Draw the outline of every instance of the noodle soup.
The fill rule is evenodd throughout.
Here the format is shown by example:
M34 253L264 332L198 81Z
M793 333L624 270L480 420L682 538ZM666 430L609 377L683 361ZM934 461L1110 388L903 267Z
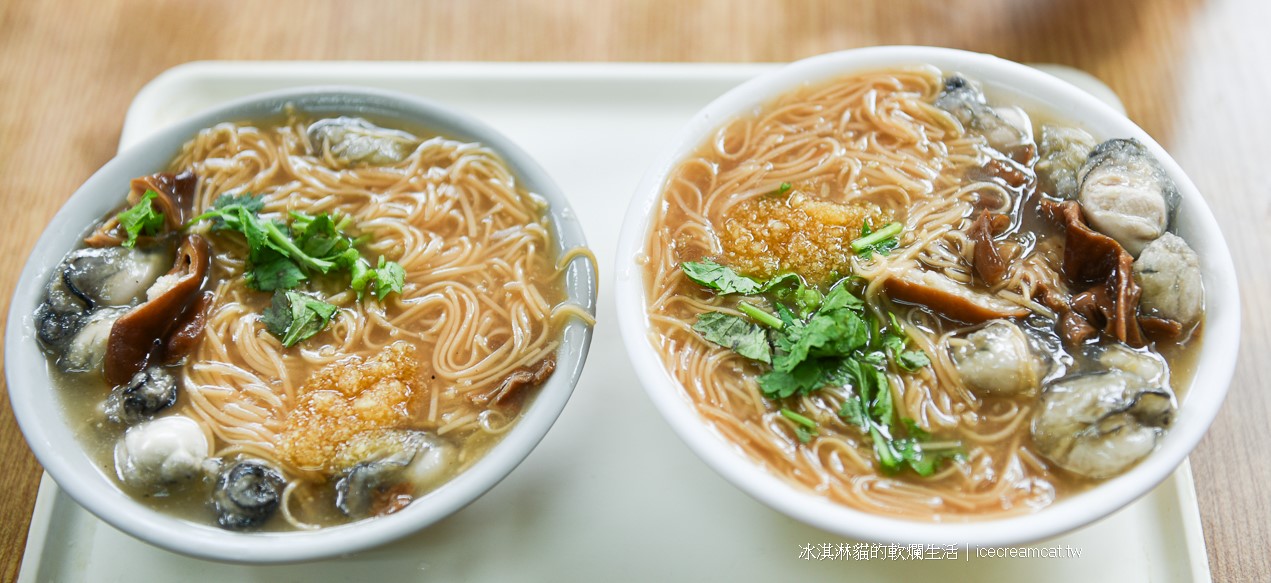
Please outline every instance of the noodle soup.
M792 90L722 126L667 174L642 256L650 344L697 413L713 431L772 475L847 507L876 514L926 521L954 521L1034 512L1132 468L1151 453L1171 426L1179 392L1190 383L1204 325L1203 294L1196 254L1173 230L1178 190L1138 141L1089 134L1075 124L984 95L974 79L927 66L858 73Z
M34 319L70 417L79 421L80 439L123 490L169 513L232 530L308 530L397 512L475 464L511 428L555 369L562 328L570 316L591 323L590 315L566 301L560 265L588 252L580 247L558 258L544 198L526 190L496 153L482 145L384 127L360 118L317 118L293 111L276 123L225 123L203 130L183 148L167 172L136 179L123 209L104 218L89 237L55 269Z

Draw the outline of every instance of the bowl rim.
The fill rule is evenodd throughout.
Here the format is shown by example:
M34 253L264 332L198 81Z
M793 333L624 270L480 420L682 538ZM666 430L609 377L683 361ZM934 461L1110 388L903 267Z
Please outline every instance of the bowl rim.
M455 140L479 142L498 154L526 189L545 199L557 258L567 249L587 246L578 215L552 177L521 147L488 124L452 106L395 91L338 85L290 87L247 96L217 105L156 130L122 151L85 181L58 211L37 241L16 283L8 313L4 357L9 399L22 433L45 470L71 498L110 525L152 545L198 558L234 563L281 564L340 556L375 547L416 532L461 510L499 483L521 463L546 434L565 407L579 379L592 339L593 327L573 318L560 330L557 369L508 433L472 466L406 508L392 515L309 531L265 532L233 532L171 516L143 505L119 489L86 452L68 423L60 400L40 392L51 385L45 359L35 339L32 313L42 295L47 275L74 246L90 224L119 204L102 193L123 191L132 177L165 169L180 148L200 130L222 122L262 120L279 115L287 104L318 114L370 115L401 121ZM583 257L572 258L564 274L565 300L596 316L597 275L595 266ZM99 208L100 212L71 210L82 207ZM35 366L14 366L24 362L37 362Z
M1101 519L1134 501L1168 477L1200 440L1219 411L1234 373L1240 326L1240 307L1234 266L1221 230L1199 191L1169 154L1150 136L1122 114L1080 88L1031 67L989 55L953 49L916 46L889 46L845 50L807 58L761 75L720 96L698 112L660 154L644 176L632 197L620 236L616 261L615 293L619 325L629 357L646 394L678 437L704 462L740 490L777 511L825 531L858 540L880 543L956 544L971 547L1023 544L1053 537ZM891 67L933 65L947 72L959 71L993 87L1047 104L1058 119L1085 120L1096 135L1136 138L1143 142L1176 182L1183 197L1177 224L1201 257L1206 297L1205 335L1194 376L1184 396L1173 428L1160 442L1155 452L1129 471L1078 494L1068 496L1036 512L965 520L918 521L870 513L841 505L770 474L700 418L682 387L667 371L651 342L641 260L648 240L653 215L667 177L676 164L731 119L753 111L782 94L802 86L853 73Z

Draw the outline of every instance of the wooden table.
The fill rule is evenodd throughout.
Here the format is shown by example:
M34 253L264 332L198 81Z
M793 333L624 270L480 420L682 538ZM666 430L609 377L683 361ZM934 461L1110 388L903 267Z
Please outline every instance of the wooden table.
M619 3L596 0L376 2L149 2L129 0L69 0L54 2L0 1L0 204L5 234L0 239L0 305L6 307L18 273L38 234L73 190L115 153L126 107L143 84L167 68L195 59L497 60L504 61L786 61L833 50L880 44L927 44L989 52L1018 61L1062 63L1089 71L1109 84L1123 99L1132 118L1169 149L1205 194L1226 232L1240 276L1245 321L1238 370L1225 407L1193 459L1209 557L1216 581L1263 580L1271 576L1271 464L1262 458L1271 408L1266 379L1271 379L1271 273L1267 261L1271 254L1271 178L1266 173L1271 155L1271 33L1271 4L1263 0L946 0L777 1L773 0L643 0ZM16 425L6 398L0 403L0 576L11 580L19 568L40 471Z

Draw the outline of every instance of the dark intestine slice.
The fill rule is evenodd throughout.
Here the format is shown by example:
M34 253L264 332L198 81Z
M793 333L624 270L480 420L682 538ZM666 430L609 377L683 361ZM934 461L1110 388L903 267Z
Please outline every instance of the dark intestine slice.
M1005 231L1010 226L1010 216L998 213L992 213L982 210L968 230L968 234L975 243L973 259L973 266L978 276L988 285L996 285L1003 280L1007 272L1007 263L998 250L993 240L995 234Z
M1071 306L1071 297L1061 291L1051 287L1043 285L1039 291L1038 299L1041 303L1056 313L1056 331L1065 344L1070 347L1081 345L1090 339L1098 336L1099 332L1085 317L1075 312Z
M1150 339L1143 326L1155 338L1171 338L1177 336L1180 327L1174 322L1161 318L1139 318L1138 311L1142 289L1133 276L1132 268L1134 260L1130 253L1112 238L1092 230L1086 223L1080 204L1074 201L1057 203L1044 199L1041 204L1042 212L1065 227L1066 234L1062 270L1068 283L1084 290L1069 299L1056 290L1048 289L1043 295L1043 302L1059 314L1058 332L1067 345L1075 346L1085 342L1098 330L1133 347L1144 347Z
M1115 240L1090 228L1084 218L1080 204L1070 201L1055 203L1048 200L1041 200L1041 210L1052 220L1062 225L1065 229L1066 235L1061 269L1065 277L1070 283L1078 285L1105 282L1118 266L1122 254L1129 255Z
M199 340L206 325L207 318L214 303L215 295L212 291L205 291L197 297L183 313L180 320L176 324L167 338L163 353L166 361L172 362L192 352Z
M477 392L469 395L469 400L476 405L484 407L490 404L497 406L504 406L510 404L518 405L523 399L526 392L522 389L535 387L545 383L555 370L555 355L551 355L535 364L521 367L514 371L499 384L492 389L482 392Z
M166 227L170 230L180 230L193 216L193 207L198 177L191 171L187 170L178 174L160 173L133 179L131 183L130 202L134 196L138 197L148 190L154 190L157 195L154 203L158 210L164 214Z
M1000 318L1015 318L1028 316L1029 310L1005 300L974 290L967 284L958 282L939 272L916 269L910 269L902 274L888 278L884 284L888 296L895 300L926 306L948 318L967 323L977 323Z
M1074 311L1096 327L1102 326L1103 332L1120 341L1134 347L1143 347L1148 343L1136 318L1141 289L1133 280L1130 271L1132 262L1127 253L1110 275L1106 283L1093 286L1073 297L1071 304Z
M184 355L167 353L168 346L193 347L193 342L169 342L174 330L180 330L183 337L196 338L202 329L191 330L189 326L205 321L198 311L207 309L211 301L202 301L200 291L206 278L210 263L210 250L208 242L200 235L188 235L181 241L175 264L170 272L158 280L147 293L147 301L131 309L117 320L111 330L104 366L105 379L112 385L126 383L155 358L170 362Z

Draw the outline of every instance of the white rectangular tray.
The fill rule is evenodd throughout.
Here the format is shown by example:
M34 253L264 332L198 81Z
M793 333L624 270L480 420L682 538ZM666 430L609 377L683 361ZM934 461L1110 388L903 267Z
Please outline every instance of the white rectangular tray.
M615 308L609 293L617 235L630 195L655 154L689 117L713 98L771 65L738 65L343 63L193 63L166 72L141 90L128 113L121 148L172 122L224 100L272 89L315 84L365 85L413 93L460 108L486 121L528 150L559 183L582 220L589 243L602 263L598 324L585 371L569 405L542 443L514 473L474 504L423 532L388 546L341 559L289 566L257 567L205 562L166 552L122 534L82 509L45 476L38 494L20 581L296 580L309 582L342 580L541 581L628 580L857 580L880 581L947 580L1006 581L1210 581L1191 472L1186 464L1148 496L1097 524L1032 547L1070 549L1071 558L983 558L966 548L954 549L955 558L887 560L888 548L874 548L875 558L807 559L800 549L854 543L794 521L747 497L704 466L670 433L637 384L615 326ZM1051 71L1120 106L1108 89L1079 71L1050 67ZM924 556L946 556L944 548Z

